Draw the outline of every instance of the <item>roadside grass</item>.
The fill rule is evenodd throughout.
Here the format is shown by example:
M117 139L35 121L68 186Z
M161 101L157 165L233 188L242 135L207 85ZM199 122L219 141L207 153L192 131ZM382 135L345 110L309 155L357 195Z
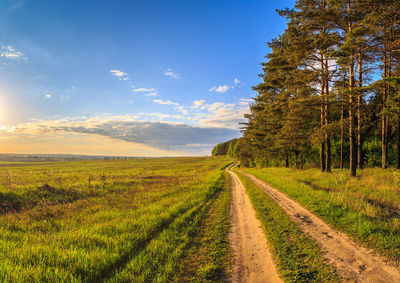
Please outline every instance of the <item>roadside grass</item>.
M337 274L335 268L329 265L323 258L323 253L316 243L296 225L276 202L245 176L237 172L237 173L245 188L265 232L268 242L270 251L274 256L280 275L285 282L339 282L340 278Z
M196 235L198 226L206 216L209 207L223 186L221 169L229 162L226 158L176 158L172 159L157 159L106 161L59 162L40 164L28 164L0 168L0 174L10 178L1 184L0 204L8 208L14 199L18 199L19 209L11 208L0 213L0 281L23 282L29 281L52 282L87 282L112 281L114 275L130 275L128 268L131 262L139 263L132 272L140 278L164 282L179 270L179 260L185 256L185 252L192 243L192 236ZM4 199L2 195L15 194L18 198ZM79 193L79 197L70 199L70 191ZM45 192L38 197L36 193L41 190ZM29 197L34 196L34 203Z
M400 260L400 173L393 169L384 170L376 168L370 168L359 171L356 178L351 178L346 170L333 170L332 174L321 173L318 169L298 170L283 168L267 168L261 169L247 168L240 169L255 176L281 191L313 212L338 229L346 233L356 240L397 262Z

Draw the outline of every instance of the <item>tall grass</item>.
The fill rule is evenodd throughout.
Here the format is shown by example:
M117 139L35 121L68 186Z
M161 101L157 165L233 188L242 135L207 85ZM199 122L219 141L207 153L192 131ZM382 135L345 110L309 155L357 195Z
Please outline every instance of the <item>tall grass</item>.
M242 169L265 181L297 201L315 213L340 230L348 234L356 240L386 256L396 261L400 261L400 195L399 174L396 170L368 169L360 170L356 178L350 178L347 171L334 170L332 174L321 173L318 169L300 170L294 170L283 168L267 168L263 169Z
M229 161L223 158L182 158L180 159L159 159L108 161L94 161L24 164L16 166L0 166L0 175L8 176L6 182L2 177L0 204L3 209L0 218L0 280L17 282L36 281L56 282L65 281L111 281L126 280L145 281L154 280L166 283L171 275L179 269L179 259L188 256L185 252L191 244L192 233L197 233L197 228L206 216L211 204L216 198L223 187L223 178L221 169Z

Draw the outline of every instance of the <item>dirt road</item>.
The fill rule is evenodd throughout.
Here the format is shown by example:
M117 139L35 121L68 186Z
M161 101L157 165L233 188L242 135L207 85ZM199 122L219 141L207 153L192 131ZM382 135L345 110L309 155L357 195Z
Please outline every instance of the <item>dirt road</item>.
M400 282L400 271L396 268L386 262L384 258L373 254L373 251L360 246L344 234L332 228L326 223L318 217L282 193L252 175L238 170L241 173L248 177L275 200L296 223L315 240L319 243L322 248L326 253L325 255L328 259L337 269L343 277L345 281L370 282Z
M230 235L230 239L231 245L234 251L235 260L232 272L232 282L258 282L262 283L273 282L282 282L277 273L276 268L272 260L271 254L268 249L267 242L259 220L256 218L256 214L241 182L234 172L227 170L231 177L232 191L232 204L231 208L232 216L232 229Z

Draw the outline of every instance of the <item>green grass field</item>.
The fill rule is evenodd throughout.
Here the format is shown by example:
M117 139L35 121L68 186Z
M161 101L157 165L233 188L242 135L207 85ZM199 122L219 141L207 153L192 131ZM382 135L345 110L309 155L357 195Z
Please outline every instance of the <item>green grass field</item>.
M184 276L191 281L217 281L223 279L231 261L229 245L226 240L229 229L229 209L230 199L229 180L222 169L230 162L227 158L180 158L98 161L29 163L0 163L0 281L24 282L28 281L57 282L63 281L108 282L166 282L177 281Z
M320 216L335 227L350 235L357 241L362 243L388 257L398 262L400 261L400 172L393 169L384 170L375 168L360 170L356 178L350 178L347 170L334 170L332 174L322 173L318 169L294 170L283 168L266 168L262 169L248 168L242 168L242 170L254 175L287 195Z

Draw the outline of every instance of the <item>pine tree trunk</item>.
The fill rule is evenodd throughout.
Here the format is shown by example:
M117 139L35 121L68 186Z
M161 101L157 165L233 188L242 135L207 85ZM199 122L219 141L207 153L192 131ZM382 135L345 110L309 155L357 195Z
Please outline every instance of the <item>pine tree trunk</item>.
M362 154L362 141L361 128L362 122L361 113L362 99L362 95L361 90L358 94L357 101L357 165L358 169L362 169L363 165ZM362 64L362 56L360 52L359 55L358 60L359 88L362 88L363 75Z
M285 168L289 168L289 160L287 152L285 152Z
M387 83L384 83L384 86L382 98L382 109L383 113L382 118L381 132L382 146L382 169L386 169L387 167L387 127L388 129L387 120L387 116L385 112L386 110L386 103L388 92L388 87ZM387 59L387 53L385 49L384 53L384 57L383 59L384 67L383 78L385 79L387 76L387 66L388 68Z
M349 71L349 91L350 89L349 96L349 131L350 153L350 175L352 176L356 176L356 161L357 163L356 156L355 147L354 124L354 110L353 112L354 102L353 95L352 91L354 87L354 59L353 55L350 56ZM351 21L349 21L348 31L348 35L352 30L352 25ZM351 3L352 2L348 1L348 11L350 15L351 9Z
M340 124L341 130L340 147L340 169L343 169L344 167L344 89L342 94L341 109L341 113Z
M303 155L304 154L300 153L300 169L303 170L304 168L304 164Z
M329 122L329 90L328 65L328 60L326 56L325 58L325 76L324 74L325 80L325 114L324 112L325 120L325 125L328 126ZM327 128L326 129L325 133L326 153L326 162L325 171L327 172L331 172L331 146L330 135Z
M353 90L354 84L354 64L353 62L349 64L349 91L350 89L349 98L349 131L350 153L350 175L352 176L356 176L356 156L355 146L354 125L354 113L353 109L354 105L354 97L352 93L350 92Z
M400 114L398 114L397 117L397 150L396 165L397 169L400 169Z
M322 79L321 86L321 129L323 129L325 124L325 105L324 95L325 87L323 78L323 74L321 74L321 81ZM323 141L321 142L320 153L320 161L321 171L324 172L326 171L325 151L325 141ZM323 56L321 53L321 72L323 69L324 62L323 60Z

